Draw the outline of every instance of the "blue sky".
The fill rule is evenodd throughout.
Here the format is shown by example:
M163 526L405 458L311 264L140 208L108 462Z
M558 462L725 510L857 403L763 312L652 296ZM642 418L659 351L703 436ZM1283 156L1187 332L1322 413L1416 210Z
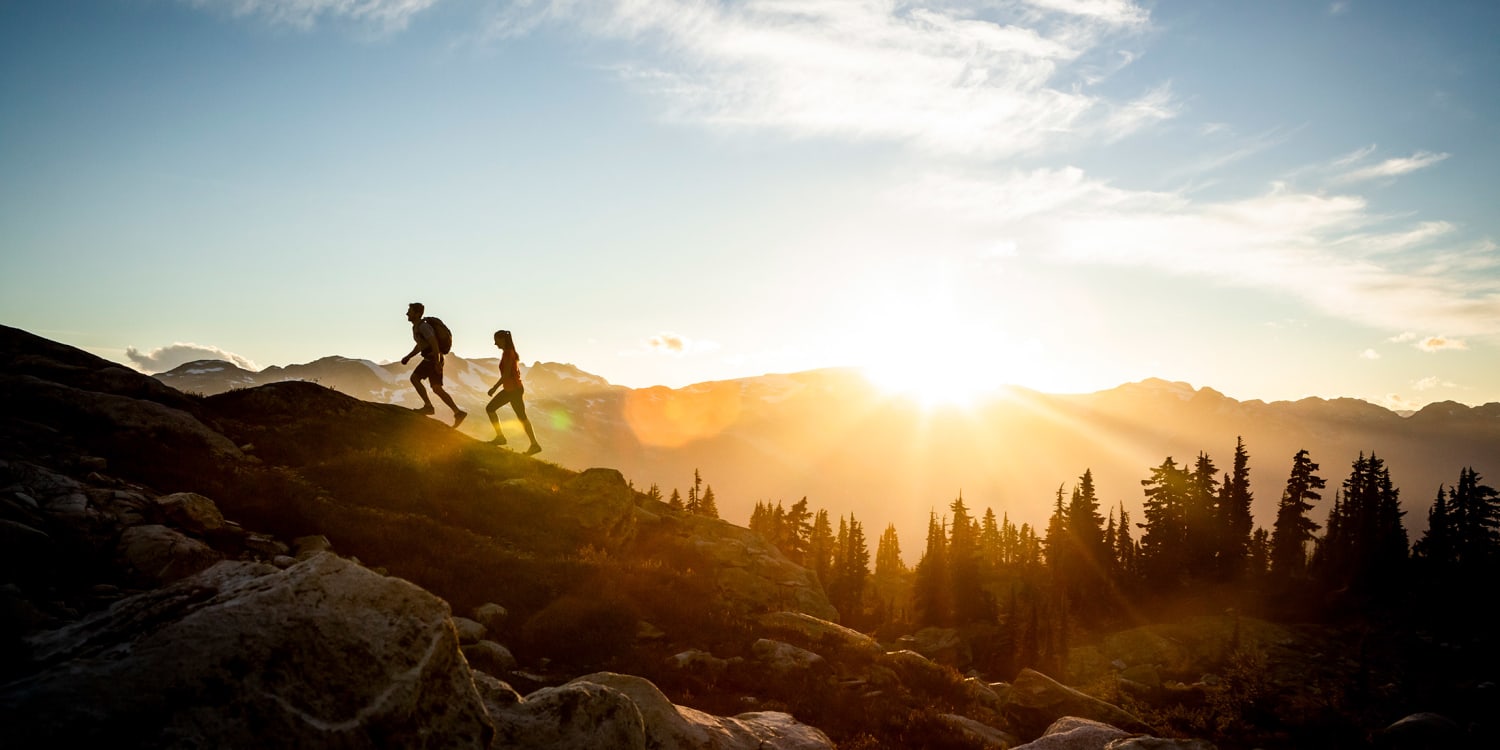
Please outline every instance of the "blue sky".
M628 386L670 385L837 365L861 365L892 386L958 394L988 384L1015 383L1047 391L1088 391L1155 375L1249 399L1352 396L1403 409L1441 400L1500 402L1500 232L1494 176L1500 173L1500 5L1490 3L1007 0L979 3L389 0L133 0L0 4L0 320L150 371L210 352L262 367L336 354L387 361L409 350L404 305L419 299L454 328L460 355L490 356L493 329L513 329L523 359L569 362Z

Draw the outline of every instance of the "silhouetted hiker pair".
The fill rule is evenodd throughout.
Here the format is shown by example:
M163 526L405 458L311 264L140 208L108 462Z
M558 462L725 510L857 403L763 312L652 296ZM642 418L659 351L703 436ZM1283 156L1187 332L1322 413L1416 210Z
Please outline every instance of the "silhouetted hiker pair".
M422 383L425 378L440 398L454 413L453 426L458 427L468 414L459 409L443 387L443 356L451 346L451 335L439 319L424 317L425 307L421 302L409 304L406 316L411 325L415 346L401 361L403 365L419 353L423 360L414 370L410 379L424 405L413 410L424 415L434 414L435 410ZM523 400L524 390L519 373L519 359L510 330L499 330L494 333L494 344L503 351L499 364L500 378L487 392L492 398L485 409L496 434L490 443L504 446L506 442L499 424L498 410L509 403L531 443L525 455L532 455L541 451L526 413Z

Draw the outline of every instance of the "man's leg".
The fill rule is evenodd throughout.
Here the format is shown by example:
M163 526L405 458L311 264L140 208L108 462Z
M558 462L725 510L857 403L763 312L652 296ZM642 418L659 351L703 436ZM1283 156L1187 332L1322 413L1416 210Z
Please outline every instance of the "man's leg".
M432 382L432 389L440 398L454 413L454 419L453 426L456 427L466 418L467 413L459 409L454 401L446 392L440 383Z
M421 381L420 366L417 371L414 371L410 379L412 384L416 390L424 406L413 410L423 414L434 414L435 410L425 389Z

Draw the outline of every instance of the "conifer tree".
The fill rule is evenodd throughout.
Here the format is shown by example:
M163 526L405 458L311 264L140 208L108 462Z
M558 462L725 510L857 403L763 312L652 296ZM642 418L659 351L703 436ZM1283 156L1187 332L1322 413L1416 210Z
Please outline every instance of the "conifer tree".
M980 557L983 571L988 575L993 575L1003 563L1003 545L1000 528L993 510L987 506L981 525L979 539Z
M1068 554L1067 512L1065 507L1063 486L1059 485L1056 494L1053 512L1050 517L1043 542L1047 566L1057 581L1061 582L1068 573L1068 567L1064 561Z
M1029 523L1023 523L1018 534L1018 565L1025 571L1035 571L1043 565L1043 543Z
M1458 559L1455 524L1449 511L1448 496L1443 486L1439 485L1434 502L1428 513L1428 525L1422 536L1414 546L1413 553L1426 564L1428 575L1440 577L1450 574Z
M1226 475L1220 490L1218 509L1219 529L1222 535L1218 544L1219 566L1221 574L1229 579L1237 578L1243 571L1254 524L1251 510L1253 495L1250 489L1248 454L1241 436L1237 441L1231 474Z
M1184 531L1186 572L1189 577L1199 577L1216 568L1216 554L1223 536L1218 509L1218 489L1217 470L1211 458L1205 452L1200 452L1188 477L1188 489L1185 506L1185 527Z
M1320 569L1325 584L1331 587L1348 586L1359 594L1383 594L1399 581L1408 555L1408 539L1401 519L1404 514L1399 505L1399 490L1394 487L1384 462L1373 453L1366 457L1362 452L1341 487L1342 501L1336 503L1329 519L1329 531L1321 550Z
M1320 526L1307 517L1313 503L1322 497L1319 491L1326 486L1326 480L1316 475L1319 465L1311 460L1307 450L1303 449L1295 455L1287 483L1281 497L1271 536L1270 565L1272 575L1283 580L1298 578L1305 574L1308 560L1307 545Z
M878 540L874 574L877 579L884 579L895 578L908 572L906 565L902 559L898 535L894 524L889 524Z
M694 473L694 479L693 483L690 487L685 507L686 512L696 515L700 513L701 507L701 502L702 482L699 470L695 468Z
M835 540L827 510L820 509L815 513L809 537L808 548L809 562L805 565L816 574L826 590L832 573Z
M678 489L674 488L668 504L670 509L679 512L685 511L685 505Z
M1071 568L1067 576L1081 592L1086 595L1096 592L1099 581L1097 572L1103 569L1109 553L1104 541L1103 530L1104 517L1098 513L1099 505L1090 469L1085 470L1073 492L1067 509L1065 527L1072 548L1065 556Z
M1137 573L1136 558L1136 545L1131 536L1129 515L1121 502L1119 508L1119 515L1120 521L1116 532L1114 552L1115 563L1119 578L1129 580Z
M662 500L662 493L657 483L652 483L649 488L646 494L647 499L659 502Z
M953 515L949 532L948 555L949 575L952 588L951 599L956 622L963 623L989 620L993 615L993 606L981 585L980 574L979 526L970 515L961 494L949 505Z
M1449 504L1455 530L1455 543L1458 559L1468 571L1477 572L1495 562L1500 553L1500 494L1493 488L1480 483L1480 476L1471 466L1461 470L1459 480L1453 489Z
M1151 477L1141 481L1146 499L1143 505L1144 523L1139 524L1143 531L1140 543L1142 576L1151 584L1157 586L1174 586L1179 583L1186 564L1188 475L1187 471L1179 468L1169 456L1161 465L1153 469Z
M947 536L945 524L940 524L935 513L930 514L926 548L914 571L914 583L913 596L917 623L925 625L948 625L951 620L951 608L949 576L947 557Z
M714 493L711 485L708 485L705 489L702 497L699 502L698 515L716 519L720 517L717 507Z
M789 558L800 564L806 564L808 546L811 536L813 515L808 506L808 500L805 495L787 511L783 518L786 545L782 548Z
M1242 572L1244 576L1255 579L1266 575L1269 569L1270 549L1270 534L1263 528L1258 527L1253 532L1246 550L1246 556Z

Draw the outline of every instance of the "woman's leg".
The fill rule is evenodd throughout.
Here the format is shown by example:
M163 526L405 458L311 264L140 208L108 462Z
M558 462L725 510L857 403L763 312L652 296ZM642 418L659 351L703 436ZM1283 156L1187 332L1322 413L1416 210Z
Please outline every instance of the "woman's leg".
M492 442L498 445L504 445L506 441L502 433L499 422L498 409L510 400L506 390L502 390L489 401L485 408L487 414L490 422L495 432L495 437Z
M531 454L539 452L541 448L535 437L532 425L527 416L523 400L523 390L517 390L511 403L518 419L522 424L525 432L530 442L530 448L526 453Z

